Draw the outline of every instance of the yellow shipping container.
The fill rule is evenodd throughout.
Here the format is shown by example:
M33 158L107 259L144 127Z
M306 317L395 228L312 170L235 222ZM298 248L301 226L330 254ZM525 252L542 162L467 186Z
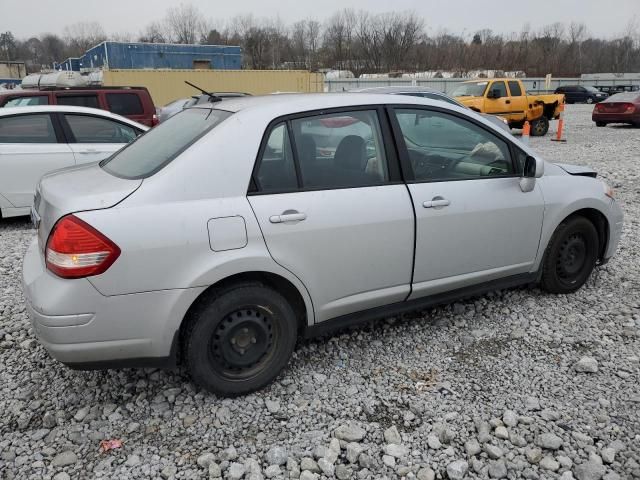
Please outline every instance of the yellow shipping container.
M169 69L165 70L104 70L103 75L104 86L143 86L148 89L156 106L162 106L176 99L188 97L199 93L195 89L184 83L186 80L208 91L217 92L244 92L254 95L267 94L275 92L322 92L324 88L323 75L306 71L290 70L178 70Z

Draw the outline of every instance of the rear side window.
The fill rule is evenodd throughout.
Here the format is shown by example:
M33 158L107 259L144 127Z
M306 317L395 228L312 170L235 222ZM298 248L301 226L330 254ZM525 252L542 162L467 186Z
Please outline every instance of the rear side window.
M48 96L44 95L40 96L41 95L35 96L27 96L11 98L5 103L4 107L12 107L29 106L48 105Z
M134 128L114 121L102 118L85 115L69 114L65 114L65 118L77 143L128 143L136 138L138 134Z
M520 85L517 81L510 81L508 82L511 95L512 96L516 97L518 96L522 96L522 93Z
M32 114L26 115L4 117L0 118L0 143L57 143L57 139L50 115L46 114Z
M322 115L293 120L292 125L303 188L319 189L344 188L379 185L388 181L389 177L386 156L377 114L375 111L356 111L345 113Z
M60 95L56 96L58 105L74 106L94 108L99 108L99 104L97 95L93 94L94 95Z
M119 115L127 116L132 115L139 115L145 113L142 104L138 95L134 93L108 93L106 96L109 111Z
M233 114L229 112L215 109L194 108L185 110L175 115L143 135L113 156L101 163L102 169L118 177L129 179L136 179L149 177L161 169L206 133Z
M262 192L269 193L282 192L296 190L298 185L296 175L292 149L286 124L283 122L273 127L270 133L261 158L257 175L257 180L258 186Z

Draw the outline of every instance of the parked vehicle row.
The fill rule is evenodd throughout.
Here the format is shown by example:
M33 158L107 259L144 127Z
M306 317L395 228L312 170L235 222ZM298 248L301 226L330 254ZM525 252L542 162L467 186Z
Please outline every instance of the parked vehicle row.
M39 183L32 217L38 233L23 259L23 283L27 306L38 339L55 358L77 369L184 363L196 383L213 392L235 396L267 385L287 364L299 335L311 336L368 319L432 305L495 288L538 283L548 292L571 293L582 286L597 263L605 263L615 252L622 230L622 213L611 190L588 168L547 163L508 133L476 113L453 104L413 96L358 93L247 97L187 108L100 163L46 174Z
M559 118L560 112L560 105L564 103L564 96L560 94L528 94L521 80L509 78L495 79L475 80L463 82L453 91L452 96L458 101L470 109L486 114L498 115L506 119L511 128L522 128L526 120L531 123L531 136L544 136L548 132L550 120Z
M103 110L89 108L66 106L34 106L30 107L8 107L0 109L0 218L24 215L28 215L32 204L37 183L42 175L53 170L81 164L95 162L105 159L147 130L146 126Z
M158 123L155 108L148 90L144 87L45 87L41 88L16 90L5 92L0 92L0 107L14 107L54 105L85 107L105 110L150 127Z
M558 87L555 91L556 94L561 94L565 95L566 103L570 104L577 103L586 103L590 104L597 103L607 98L608 94L603 92L592 86L570 85Z

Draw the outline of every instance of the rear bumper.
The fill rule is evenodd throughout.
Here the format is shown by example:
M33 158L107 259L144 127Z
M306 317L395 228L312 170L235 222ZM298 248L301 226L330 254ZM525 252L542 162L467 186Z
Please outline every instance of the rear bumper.
M640 113L629 114L619 113L598 113L594 112L592 115L592 121L596 122L615 123L640 123Z
M55 276L46 270L35 239L27 251L23 264L23 288L26 300L26 305L36 336L40 342L54 358L75 368L88 368L132 367L155 365L170 365L176 352L177 332L187 310L204 288L147 292L113 296L103 296L85 279L67 280Z

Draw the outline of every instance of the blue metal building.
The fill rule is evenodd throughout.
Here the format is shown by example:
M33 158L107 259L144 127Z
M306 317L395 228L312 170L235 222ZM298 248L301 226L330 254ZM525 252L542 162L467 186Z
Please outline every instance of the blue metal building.
M62 70L89 71L97 69L201 69L229 70L242 68L242 49L238 46L198 45L143 43L128 43L105 41L87 51L81 58L70 58L58 65Z

